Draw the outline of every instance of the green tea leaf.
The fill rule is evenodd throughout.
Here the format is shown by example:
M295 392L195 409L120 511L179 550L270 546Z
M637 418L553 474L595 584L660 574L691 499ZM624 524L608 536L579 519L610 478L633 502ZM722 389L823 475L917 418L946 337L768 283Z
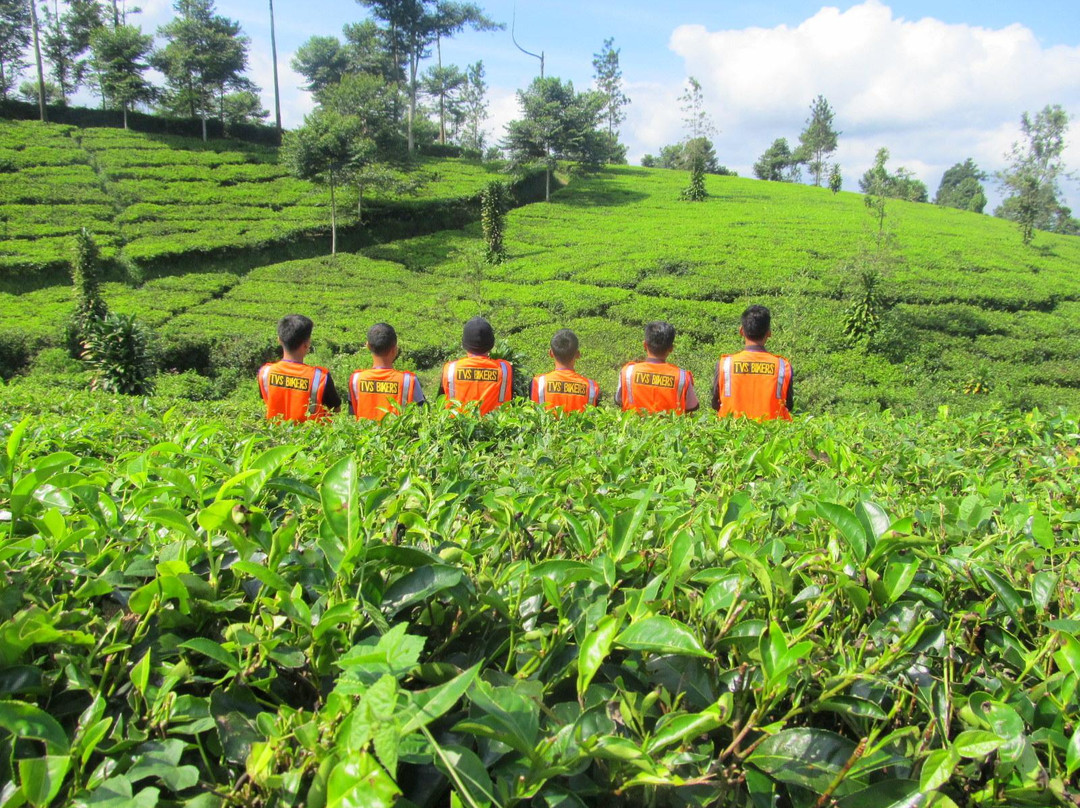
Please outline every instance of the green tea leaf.
M980 730L968 730L957 734L952 743L952 748L959 756L969 758L981 758L997 750L1004 743L1003 739L993 733Z
M70 766L71 758L66 755L48 755L42 758L19 759L18 763L19 775L22 792L35 808L44 808L50 804L59 793Z
M855 751L856 745L849 740L829 731L817 729L791 729L782 731L765 739L747 759L748 763L758 768L776 780L805 788L820 794L832 783Z
M645 651L660 654L681 654L711 658L712 654L706 650L691 628L685 624L667 616L653 616L638 620L616 637L615 644L632 650Z
M326 796L326 808L390 808L401 792L393 781L370 754L362 751L356 759L343 761L334 766L328 778Z
M855 559L861 563L865 562L868 550L867 530L857 516L849 509L842 505L828 502L817 502L817 514L830 522L845 540L850 548Z
M622 623L621 615L612 615L608 614L601 618L595 629L587 633L581 644L578 656L578 665L577 688L579 700L583 699L586 690L599 668L610 652L613 643Z
M951 748L935 750L929 753L923 763L920 775L920 790L924 792L931 792L948 782L960 761L960 755Z
M20 701L2 700L0 704L0 726L17 738L27 738L44 741L49 756L63 756L68 753L70 746L67 736L54 718L37 707Z

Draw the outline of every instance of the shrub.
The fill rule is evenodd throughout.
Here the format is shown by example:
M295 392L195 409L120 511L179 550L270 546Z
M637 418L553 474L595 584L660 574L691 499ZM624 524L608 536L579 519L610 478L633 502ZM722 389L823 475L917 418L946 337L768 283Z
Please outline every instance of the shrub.
M95 321L86 337L86 346L83 357L94 371L92 389L128 395L147 395L153 392L153 378L156 370L151 351L151 334L131 315L110 314L103 319Z
M481 196L481 226L486 246L486 257L488 262L494 264L500 264L505 256L504 234L505 224L505 215L509 206L509 193L505 184L498 181L491 181L483 190Z
M92 236L86 228L82 228L76 237L71 266L71 272L75 297L75 308L68 321L65 333L65 342L71 357L78 358L83 352L88 335L94 323L103 319L108 313L108 308L100 294L100 251Z
M691 166L690 173L690 185L681 192L680 197L683 201L689 201L698 202L703 201L708 196L704 185L705 167L704 160L699 158L694 160Z

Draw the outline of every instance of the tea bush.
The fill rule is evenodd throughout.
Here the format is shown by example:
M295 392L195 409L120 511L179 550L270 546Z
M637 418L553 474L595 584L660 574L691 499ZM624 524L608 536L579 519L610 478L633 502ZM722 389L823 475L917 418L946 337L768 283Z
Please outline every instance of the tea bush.
M324 427L266 424L249 403L131 401L90 393L71 394L25 385L0 391L6 420L0 430L0 494L9 528L0 550L0 775L7 799L41 804L312 805L476 805L838 806L1055 804L1078 794L1080 599L1074 586L1080 530L1080 425L1075 414L808 417L787 425L626 416L605 410L559 419L520 403L479 421L428 408L375 425L342 418Z

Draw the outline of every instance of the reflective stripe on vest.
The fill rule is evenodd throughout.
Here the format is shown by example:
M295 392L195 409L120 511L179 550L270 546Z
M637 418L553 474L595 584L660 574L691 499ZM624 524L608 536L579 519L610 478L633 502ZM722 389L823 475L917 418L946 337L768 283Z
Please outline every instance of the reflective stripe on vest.
M633 379L634 365L630 364L625 368L623 376L623 404L632 406L634 403L632 388L633 388Z
M448 398L455 398L455 374L457 362L451 362L447 369L447 375L446 390Z
M681 407L685 408L686 385L687 379L687 371L679 369L679 378L677 392L677 399Z
M315 415L321 402L322 394L321 386L325 380L321 368L315 368L312 383L312 388L309 393L309 400L308 411L309 415Z
M783 393L786 371L786 367L787 363L782 359L778 359L778 371L776 391L776 396L778 400L783 400L784 396Z
M546 377L542 375L537 378L537 398L539 404L546 404Z
M508 400L507 389L510 382L511 370L508 362L501 359L499 363L502 371L499 395L499 402L504 403Z
M259 380L262 396L265 402L269 400L269 381L270 365L264 365L259 372Z
M588 381L588 403L591 405L596 405L598 390L597 385L591 380Z
M724 380L723 395L726 397L730 398L732 394L731 385L732 387L732 359L729 355L723 358L723 376Z
M402 404L414 402L414 387L415 377L412 373L405 372L402 379L403 385L401 400Z

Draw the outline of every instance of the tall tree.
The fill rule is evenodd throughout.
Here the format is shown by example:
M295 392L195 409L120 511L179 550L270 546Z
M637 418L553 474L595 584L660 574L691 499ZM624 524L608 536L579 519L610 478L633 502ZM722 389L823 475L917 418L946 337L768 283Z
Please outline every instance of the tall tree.
M90 67L88 57L91 33L103 24L101 7L96 0L67 0L67 8L61 13L58 0L54 0L52 9L44 2L45 19L44 50L49 61L53 77L60 88L63 103L86 82Z
M800 135L800 149L805 152L808 159L808 167L816 186L820 186L823 178L828 174L828 158L836 151L839 132L833 128L834 112L823 95L818 95L810 105L811 114L806 123L806 127Z
M1053 231L1070 229L1071 213L1060 201L1059 177L1068 176L1062 157L1070 117L1060 105L1048 105L1032 119L1026 111L1021 118L1022 140L1015 142L1006 156L1010 166L996 174L997 181L1009 195L995 211L994 215L1015 221L1019 226L1024 244L1030 244L1036 229Z
M609 134L614 137L619 126L627 117L622 108L630 104L630 100L622 90L623 82L619 58L620 50L613 47L614 38L606 38L600 51L593 56L594 80L597 90L605 96L605 106L603 113L606 120Z
M276 45L275 18L274 19L273 0L269 0L270 25L273 72L275 123L279 138L282 130L278 65Z
M41 46L40 28L35 4L32 0L28 0L31 12L32 33L36 66L39 110L41 122L47 121L47 109L46 86L44 74Z
M604 104L603 96L596 92L575 93L572 82L563 83L558 77L536 78L527 90L517 93L523 117L508 124L504 147L510 152L512 164L540 163L545 169L545 200L550 201L551 176L560 159L576 161L586 166L599 166L611 159L613 140L601 129Z
M94 31L91 38L93 66L98 76L102 92L111 104L120 108L123 113L124 128L128 129L128 110L135 105L152 101L156 96L156 89L144 75L149 66L148 58L153 46L153 38L134 26L120 25L114 28L101 27Z
M945 171L934 199L936 205L982 213L987 201L982 183L988 176L979 169L970 157L962 163L958 163Z
M348 52L336 36L314 36L302 43L293 56L291 63L292 68L304 77L308 82L302 88L318 96L325 88L339 83L350 68Z
M687 131L687 139L702 138L707 138L714 134L716 129L711 117L705 109L703 91L701 85L695 77L691 76L687 80L686 86L679 98L684 124Z
M375 147L363 134L363 122L358 115L344 115L332 108L320 107L305 117L303 125L294 131L285 133L283 141L283 154L286 163L297 177L329 186L331 205L331 253L336 254L337 207L336 190L355 167Z
M488 117L488 103L486 99L487 87L483 62L479 61L466 67L466 81L461 93L461 104L464 117L462 133L460 137L461 144L464 148L480 152L484 149L485 135L482 124Z
M786 138L777 138L760 157L753 167L754 176L762 180L782 182L794 182L799 180L799 163L790 148Z
M459 108L459 94L466 81L466 77L456 66L450 65L445 66L440 65L429 68L425 73L423 79L424 92L434 100L439 120L439 143L445 144L447 128L446 123L448 115L455 118L458 114Z
M864 173L859 182L860 190L869 196L899 199L915 202L928 202L928 193L925 183L917 179L911 171L903 167L898 168L895 173L890 173L885 166L890 156L888 149L883 147L877 153L874 166Z
M10 93L15 87L21 72L25 67L24 54L31 41L32 25L28 0L0 0L0 99L7 100Z
M206 140L206 120L217 113L224 124L224 99L228 90L255 90L254 86L243 74L247 67L247 51L250 39L242 34L239 23L215 13L214 0L176 0L174 7L178 16L158 30L167 43L165 47L155 52L151 63L166 75L169 90L165 99L166 106L171 112L202 118L204 140Z
M468 27L474 30L497 30L505 27L487 18L479 7L471 3L456 2L452 0L356 0L370 10L374 16L385 23L391 30L395 67L404 66L406 74L407 114L407 139L409 153L414 151L414 127L419 89L419 63L430 55L431 46L443 38L448 38Z

